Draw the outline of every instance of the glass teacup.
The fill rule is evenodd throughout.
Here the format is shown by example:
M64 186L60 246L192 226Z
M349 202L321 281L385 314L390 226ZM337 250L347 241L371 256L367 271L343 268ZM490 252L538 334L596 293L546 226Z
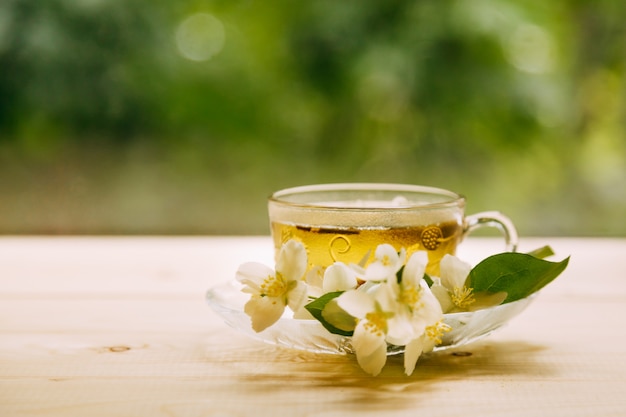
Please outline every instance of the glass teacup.
M299 240L306 246L310 266L326 267L335 262L354 263L371 260L377 246L384 243L390 244L398 250L404 248L409 256L416 251L425 250L428 255L427 274L439 276L439 264L444 254L455 254L457 247L468 233L480 227L496 227L502 231L505 241L505 251L515 251L517 244L517 231L509 218L496 211L483 212L465 216L465 199L462 195L444 189L415 185L367 183L349 183L344 184L325 184L296 187L277 191L269 199L268 207L272 235L277 254L283 243L291 239Z

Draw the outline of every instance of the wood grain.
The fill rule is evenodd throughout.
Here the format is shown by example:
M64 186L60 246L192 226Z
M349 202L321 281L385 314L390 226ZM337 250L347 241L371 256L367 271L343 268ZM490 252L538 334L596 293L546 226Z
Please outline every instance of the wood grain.
M392 357L380 376L375 378L363 374L352 356L314 354L271 346L250 339L225 325L205 304L204 293L211 286L231 278L238 264L249 259L271 262L271 244L268 237L211 238L0 238L0 416L269 416L284 415L325 417L346 415L431 416L626 416L626 338L622 332L626 309L626 239L529 239L522 242L529 249L549 242L560 256L573 255L568 270L545 290L525 312L500 331L479 342L422 358L413 376L404 377L401 357ZM467 242L467 257L477 256L495 243L489 239Z

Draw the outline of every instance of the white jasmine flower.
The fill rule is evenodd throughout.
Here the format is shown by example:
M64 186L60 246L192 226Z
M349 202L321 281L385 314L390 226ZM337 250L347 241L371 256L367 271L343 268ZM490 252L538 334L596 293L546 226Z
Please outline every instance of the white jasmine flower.
M451 327L440 320L426 327L424 333L419 337L411 341L405 346L404 359L405 375L411 375L421 354L431 352L435 346L441 343L443 334L451 330Z
M465 283L471 270L471 265L452 255L445 255L442 259L440 265L440 277L433 277L432 291L439 301L444 313L464 311L473 311L490 306L497 305L506 299L507 294L503 292L491 294L475 294L473 288L466 287Z
M391 244L381 244L376 249L374 256L374 260L369 264L360 278L366 281L383 281L390 277L394 277L397 272L404 264L406 257L406 252L404 248L402 248L399 253Z
M405 346L405 372L409 375L413 372L417 360L422 352L430 351L441 340L428 335L436 329L445 330L446 325L439 325L443 317L441 306L423 278L427 262L427 257L425 251L412 255L399 278L395 275L401 266L394 265L383 273L389 278L374 285L363 285L357 290L348 291L337 298L338 306L358 321L352 337L352 345L355 351L359 365L368 373L376 375L380 372L386 361L387 344ZM380 252L392 259L391 264L396 260L391 254L395 254L398 260L403 259L403 255L384 247ZM382 267L378 264L377 270L382 272Z
M357 322L352 338L352 346L355 351L358 363L364 371L374 376L379 374L386 362L387 352L387 346L386 337L388 326L388 318L394 313L388 312L383 310L380 303L375 298L376 294L355 290L351 290L344 293L337 298L337 303L341 309L356 318Z
M402 273L401 280L393 279L388 281L385 287L389 294L385 301L391 304L386 308L394 311L394 315L390 320L390 327L387 339L390 343L397 345L405 345L414 339L423 334L426 327L441 319L443 314L440 304L435 296L431 292L423 278L427 261L426 252L418 252L411 257Z
M443 319L443 313L440 303L430 290L423 277L427 262L427 256L425 252L418 252L411 256L401 275L401 280L389 280L386 287L390 293L388 300L395 304L394 314L388 321L388 327L387 342L405 347L404 363L406 375L412 374L417 360L423 351L431 351L435 344L430 345L430 338L426 336L429 330Z
M251 299L244 305L244 312L251 317L253 330L260 332L275 323L282 315L287 305L295 312L301 309L307 298L307 286L302 280L307 268L307 256L305 248L301 243L291 239L283 245L278 256L275 271L265 265L254 262L249 262L240 266L236 274L236 279L245 285L242 291L251 294Z

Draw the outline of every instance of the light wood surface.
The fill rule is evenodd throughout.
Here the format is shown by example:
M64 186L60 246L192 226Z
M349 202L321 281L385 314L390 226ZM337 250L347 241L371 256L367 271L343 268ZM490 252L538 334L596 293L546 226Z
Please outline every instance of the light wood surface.
M570 267L541 293L530 307L503 329L478 342L421 359L413 376L404 377L401 357L392 357L379 377L364 375L352 356L313 354L269 345L250 339L227 326L204 302L205 291L216 284L232 279L239 263L252 260L273 264L269 237L145 238L86 237L72 238L0 237L0 416L271 416L492 416L626 416L626 239L521 238L521 250L530 250L547 243L555 249L557 259L572 255ZM500 248L498 240L469 238L458 255L473 262Z

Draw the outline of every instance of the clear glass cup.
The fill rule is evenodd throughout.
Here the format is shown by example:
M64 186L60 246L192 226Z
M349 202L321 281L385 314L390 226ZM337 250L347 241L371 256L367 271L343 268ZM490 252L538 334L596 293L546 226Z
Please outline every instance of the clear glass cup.
M315 266L326 267L334 262L357 263L371 259L378 244L389 243L397 249L404 248L408 255L423 249L428 253L427 274L439 275L439 263L444 254L455 254L457 247L470 232L482 227L495 227L502 232L505 242L505 250L515 252L518 238L515 227L510 219L497 211L482 212L465 216L465 197L449 190L417 185L373 183L348 183L343 184L322 184L297 187L277 191L269 198L268 207L272 236L277 254L283 243L291 239L296 239L302 242L307 249L310 267Z

